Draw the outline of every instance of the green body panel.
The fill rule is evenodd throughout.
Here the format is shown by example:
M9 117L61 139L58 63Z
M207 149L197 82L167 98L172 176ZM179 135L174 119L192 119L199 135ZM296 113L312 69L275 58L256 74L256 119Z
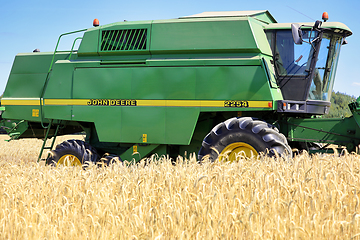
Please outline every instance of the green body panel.
M43 108L43 114L45 119L54 119L71 121L74 113L73 112L73 106L68 106L62 105L64 106L57 106L55 107L51 106L47 106L45 105L41 108ZM40 117L36 119L39 121L39 120Z
M99 47L98 43L99 41L99 28L92 28L94 29L89 29L89 30L85 32L82 40L82 44L79 47L78 52L79 56L94 55L98 55L98 51Z
M39 98L41 94L42 89L44 85L46 77L53 55L53 53L36 53L32 54L18 54L15 58L4 93L3 98ZM64 53L60 53L56 55L55 60L64 59L68 58L69 54Z
M71 98L72 90L73 74L73 70L74 68L69 60L65 60L61 61L58 61L54 64L46 90L43 98L46 99L46 98L59 99L57 98L66 99ZM56 81L53 80L56 79Z
M15 119L19 120L36 121L34 122L39 121L39 117L34 117L32 113L32 109L36 109L39 110L39 105L36 105L32 106L6 106L6 112L5 110L2 116L3 118L15 120Z
M270 93L269 82L260 61L258 61L259 66L226 66L227 60L223 66L219 66L222 61L218 61L218 66L205 67L192 66L160 67L146 67L138 68L134 67L114 68L79 68L74 70L73 79L72 98L77 99L99 99L103 98L112 99L166 99L211 100L260 100L273 101L272 97ZM52 79L49 82L46 93L44 98L70 98L71 92L72 72L67 79L56 81ZM165 65L169 64L165 61ZM58 91L60 89L64 91Z
M216 19L202 19L198 21L188 20L171 20L158 22L154 21L152 28L152 38L150 50L152 54L160 54L162 51L170 53L175 53L180 52L184 53L193 52L233 52L259 52L263 49L259 49L254 34L252 33L251 24L248 18L239 18L231 20L227 18L218 18ZM268 48L268 52L270 55L270 48ZM234 31L234 29L239 29L239 31ZM262 37L266 40L266 37Z
M216 66L199 67L197 63L193 66L161 67L158 60L156 66L134 67L112 67L76 68L72 74L69 69L73 66L71 62L61 61L54 66L54 71L48 84L44 99L52 98L63 99L102 99L171 100L223 100L274 101L269 85L269 82L259 59L252 61L254 65L241 66L242 60L234 60L233 66L228 66L230 61L226 60L222 66L222 60L218 61ZM148 143L159 144L189 144L195 126L200 112L213 111L234 111L234 109L199 107L175 107L107 106L75 106L71 108L66 106L49 106L44 103L45 118L89 122L94 122L101 142L113 142L142 143L142 134L148 134ZM65 78L54 78L55 74L66 71ZM243 108L243 112L252 110ZM164 61L166 66L168 66L168 61ZM246 65L249 60L245 59Z

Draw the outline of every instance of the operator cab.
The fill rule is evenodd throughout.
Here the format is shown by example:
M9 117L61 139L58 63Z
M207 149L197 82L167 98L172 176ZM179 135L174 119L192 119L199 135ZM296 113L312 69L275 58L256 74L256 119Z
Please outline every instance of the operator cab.
M266 29L266 33L273 55L273 64L276 75L277 83L282 92L284 100L279 102L278 107L278 111L283 112L303 112L309 114L327 114L330 106L330 101L341 45L344 44L346 37L352 34L350 30L344 24L338 23L322 23L318 20L313 27L312 24L304 24L295 29L299 34L298 40L294 38L290 24L271 24Z

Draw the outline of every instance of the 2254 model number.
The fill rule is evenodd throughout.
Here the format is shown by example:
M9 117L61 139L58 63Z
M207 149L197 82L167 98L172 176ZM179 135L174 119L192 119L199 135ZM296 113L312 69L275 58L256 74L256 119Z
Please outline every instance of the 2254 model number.
M224 101L224 107L232 107L241 108L245 108L249 107L249 105L248 101Z

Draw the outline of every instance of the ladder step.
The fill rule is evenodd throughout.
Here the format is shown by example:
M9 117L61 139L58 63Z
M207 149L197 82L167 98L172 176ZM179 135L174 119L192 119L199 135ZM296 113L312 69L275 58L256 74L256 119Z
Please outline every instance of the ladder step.
M58 131L60 128L60 126L61 120L56 127L55 133L50 137L49 138L50 129L52 125L53 120L51 119L49 124L47 128L45 138L44 138L42 147L40 151L40 153L38 159L38 163L41 160L47 160L40 157L42 157L43 150L46 149L52 150L53 147L55 142L56 136L57 138ZM44 146L46 145L46 141L51 138L53 138L50 146Z

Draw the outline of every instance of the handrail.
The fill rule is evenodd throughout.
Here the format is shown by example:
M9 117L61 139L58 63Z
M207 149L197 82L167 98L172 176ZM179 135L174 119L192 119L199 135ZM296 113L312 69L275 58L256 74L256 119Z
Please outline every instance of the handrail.
M82 37L79 37L75 39L72 46L69 57L69 61L71 58L71 56L74 51L73 49L74 49L75 44L77 40L82 39Z
M53 65L56 53L60 51L57 51L61 38L61 37L72 34L82 32L87 31L87 29L82 29L80 30L74 31L66 33L61 34L58 39L56 46L51 62L49 69L46 76L45 82L42 89L40 97L40 116L41 126L46 129L47 128L51 125L49 123L49 125L45 127L43 123L43 108L42 110L43 104L43 99L48 82L50 73L52 70ZM71 51L70 56L71 58L71 54L76 40L80 39L78 38L77 37L74 41Z
M48 73L52 70L52 67L54 60L57 50L61 37L63 37L63 36L72 34L82 32L88 30L86 29L81 29L83 30L79 30L75 31L62 34L59 36L55 50L53 56Z

